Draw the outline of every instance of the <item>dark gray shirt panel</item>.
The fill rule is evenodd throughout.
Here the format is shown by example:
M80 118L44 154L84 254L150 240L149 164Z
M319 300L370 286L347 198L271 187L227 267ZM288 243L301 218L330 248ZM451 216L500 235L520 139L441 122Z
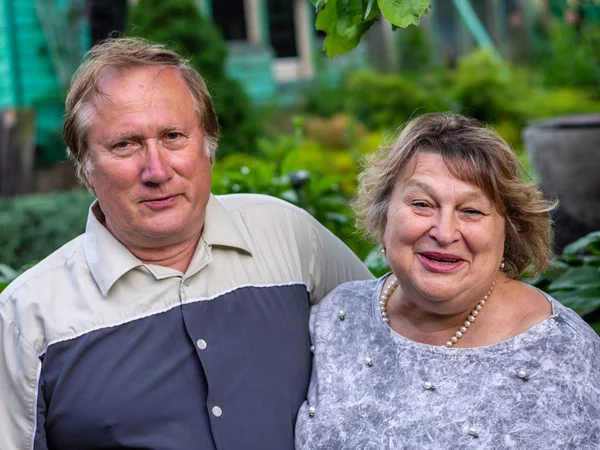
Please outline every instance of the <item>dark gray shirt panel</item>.
M38 431L36 450L46 441L49 449L161 449L168 450L207 449L229 450L255 448L268 449L292 449L294 424L298 408L305 398L310 372L310 341L308 331L308 294L304 285L241 288L209 301L199 301L176 307L168 311L109 328L100 329L50 346L43 357L38 404ZM200 338L205 344L197 345Z

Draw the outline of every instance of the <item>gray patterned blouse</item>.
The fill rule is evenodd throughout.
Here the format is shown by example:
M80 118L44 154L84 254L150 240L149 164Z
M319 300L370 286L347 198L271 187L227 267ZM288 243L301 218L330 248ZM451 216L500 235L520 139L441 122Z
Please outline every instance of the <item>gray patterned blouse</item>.
M308 398L299 411L296 428L296 449L378 449L416 449L423 450L446 449L600 449L600 338L579 316L548 296L553 312L551 317L512 339L495 345L476 348L449 348L416 343L397 334L382 321L377 299L383 282L382 278L378 280L344 283L312 309L310 327L314 350L314 362ZM425 382L431 383L436 389L426 389Z

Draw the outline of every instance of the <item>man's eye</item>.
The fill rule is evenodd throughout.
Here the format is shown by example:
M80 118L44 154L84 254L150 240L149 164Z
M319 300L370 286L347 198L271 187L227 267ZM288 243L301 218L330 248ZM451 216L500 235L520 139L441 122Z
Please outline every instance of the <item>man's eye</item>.
M427 202L421 201L414 201L416 202L412 202L412 205L418 208L425 208L429 207L429 204Z
M124 149L128 147L129 146L129 142L123 141L119 142L114 146L114 147L118 149Z
M175 132L171 132L167 134L166 137L169 140L174 140L178 139L181 135L181 133Z
M466 214L474 216L480 215L484 214L480 211L475 209L470 208L463 211L466 213Z

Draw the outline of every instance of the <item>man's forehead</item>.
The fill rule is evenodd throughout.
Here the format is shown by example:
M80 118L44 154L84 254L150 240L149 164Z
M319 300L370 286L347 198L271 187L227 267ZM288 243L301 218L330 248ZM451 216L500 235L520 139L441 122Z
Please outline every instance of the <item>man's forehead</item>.
M99 73L95 87L90 93L88 98L91 104L95 108L102 108L106 106L110 106L114 97L118 96L122 98L130 94L133 99L140 99L147 95L154 95L154 89L153 84L159 78L163 81L167 80L172 88L182 87L189 91L184 79L180 73L176 68L167 66L152 66L122 67L110 66L102 69Z

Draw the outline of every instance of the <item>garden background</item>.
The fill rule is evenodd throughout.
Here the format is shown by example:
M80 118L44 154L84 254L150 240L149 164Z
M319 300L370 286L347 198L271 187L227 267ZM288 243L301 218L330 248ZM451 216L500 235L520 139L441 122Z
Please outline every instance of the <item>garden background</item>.
M434 111L454 111L480 119L492 127L514 148L524 167L524 177L539 177L523 139L524 128L545 119L586 114L588 118L600 113L600 2L593 0L461 0L413 1L431 7L419 26L397 29L371 8L379 3L382 12L388 0L367 1L311 0L164 0L114 1L109 11L99 11L94 1L31 1L33 18L28 25L31 36L42 35L32 58L51 59L48 71L56 79L30 100L27 80L11 101L5 98L10 89L6 72L2 72L3 146L6 136L7 111L34 112L36 134L24 134L32 141L33 157L23 158L25 144L8 146L21 157L1 159L0 234L0 290L27 268L84 231L88 208L94 197L75 185L72 166L66 159L60 135L62 105L68 81L84 50L113 30L162 42L184 54L207 80L223 130L213 174L213 194L247 192L273 195L306 209L355 251L378 276L387 270L375 244L367 242L355 231L349 200L354 196L362 157L394 138L400 125L417 114ZM600 230L600 224L569 244L561 241L552 270L529 281L577 311L600 333ZM25 10L9 9L5 1L4 27L15 64L19 65L18 34L9 24L25 18ZM14 163L24 167L29 160L31 175L18 179ZM329 54L350 52L330 60L322 50L324 38ZM357 13L348 9L353 2L370 9ZM56 19L54 29L43 22L48 14ZM588 154L600 154L599 147L592 147Z

